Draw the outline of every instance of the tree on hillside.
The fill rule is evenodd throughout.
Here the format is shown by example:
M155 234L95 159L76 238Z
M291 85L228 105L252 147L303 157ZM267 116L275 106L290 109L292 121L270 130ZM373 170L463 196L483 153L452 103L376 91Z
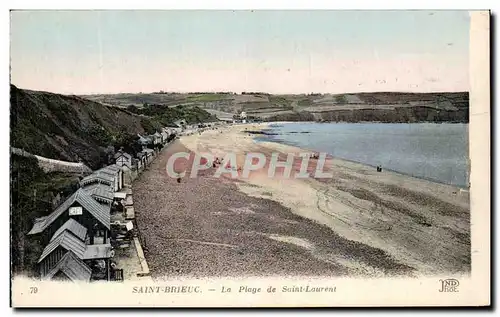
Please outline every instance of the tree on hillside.
M127 110L133 113L137 113L135 114L139 113L139 109L134 105L129 105L127 108Z
M339 95L335 96L336 103L340 104L344 104L348 103L348 101L345 95Z

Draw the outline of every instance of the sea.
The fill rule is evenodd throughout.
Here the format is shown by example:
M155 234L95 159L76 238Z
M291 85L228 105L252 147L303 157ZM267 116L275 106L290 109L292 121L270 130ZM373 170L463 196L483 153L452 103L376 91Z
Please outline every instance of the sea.
M409 124L397 123L391 124L379 123L281 123L271 125L265 131L267 135L260 135L255 141L271 141L295 146L314 151L328 153L335 157L372 166L381 165L383 169L390 170L411 176L466 188L469 184L469 149L468 124L454 123L415 123Z

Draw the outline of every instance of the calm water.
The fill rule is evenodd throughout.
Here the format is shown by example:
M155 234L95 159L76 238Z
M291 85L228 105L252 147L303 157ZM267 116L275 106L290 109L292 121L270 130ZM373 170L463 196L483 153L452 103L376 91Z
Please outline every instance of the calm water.
M434 124L428 123L408 124L352 123L288 123L277 125L272 125L268 131L277 135L266 136L260 139L288 144L320 152L326 152L336 157L375 166L380 164L383 168L418 177L464 187L468 185L468 124Z

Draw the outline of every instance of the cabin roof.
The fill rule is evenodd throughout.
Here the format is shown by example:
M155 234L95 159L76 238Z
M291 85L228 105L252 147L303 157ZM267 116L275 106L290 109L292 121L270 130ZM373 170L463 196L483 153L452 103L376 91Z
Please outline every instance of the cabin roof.
M115 175L119 172L112 169L104 168L100 169L96 172L111 176L113 177L113 182Z
M119 152L116 152L114 156L115 158L116 159L123 156L124 157L127 159L131 159L132 156L131 155L127 153L122 151L117 151Z
M72 251L78 258L83 259L85 254L86 248L85 242L81 240L76 236L69 231L65 230L60 234L47 245L43 251L38 261L39 264L42 261L52 252L58 247L60 246L68 251Z
M109 165L101 169L102 170L107 170L116 172L120 172L121 170L120 166L119 166L116 164L112 164L110 165Z
M147 137L141 136L143 135L138 134L139 140L138 139L139 143L149 143L151 142L150 138L146 136Z
M97 183L98 184L91 184L86 186L81 189L85 190L87 193L91 194L92 197L98 201L100 200L104 200L104 201L109 203L113 201L114 197L113 191L109 186Z
M67 230L72 233L78 238L83 241L85 241L86 236L87 232L87 228L86 228L75 220L73 219L69 219L66 223L61 226L54 234L50 241L54 240L61 234L66 230Z
M91 195L81 188L74 193L63 203L58 207L48 216L41 221L36 223L32 229L28 234L35 234L39 233L43 231L51 224L62 214L68 210L76 201L86 210L90 213L102 224L109 229L110 227L110 205L105 205L99 204Z
M97 182L102 182L111 185L114 183L114 176L110 175L110 172L104 172L100 170L99 170L83 178L80 182L81 185L84 186L90 183Z
M111 256L111 251L112 249L111 244L97 244L93 245L87 245L86 248L83 258L86 260L93 259L99 259L110 258Z
M60 271L64 273L67 277L73 281L83 281L87 282L90 280L92 272L91 268L89 267L71 251L68 251L54 267L44 277L44 279L50 279L56 274Z

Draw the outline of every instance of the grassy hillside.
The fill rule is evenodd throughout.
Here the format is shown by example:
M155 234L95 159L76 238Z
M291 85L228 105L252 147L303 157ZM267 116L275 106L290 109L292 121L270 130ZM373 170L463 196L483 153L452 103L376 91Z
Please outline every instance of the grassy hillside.
M163 126L173 126L177 120L185 120L187 124L203 123L217 120L217 118L201 108L194 106L186 106L182 105L175 107L171 107L159 104L145 104L141 107L137 107L133 105L128 106L127 110L135 114L150 117L152 125ZM153 126L149 129L149 130L153 130Z
M80 160L90 167L95 169L108 162L109 146L117 146L132 142L137 133L152 133L159 129L167 123L180 119L185 119L192 123L203 122L208 118L212 118L210 114L200 109L168 111L166 112L151 108L152 112L139 110L132 113L126 109L106 105L76 96L67 96L46 92L23 90L11 85L10 109L11 123L11 146L21 148L31 153L51 158L76 162Z
M267 120L290 120L301 121L305 120L326 121L347 121L351 122L366 121L401 122L468 122L469 96L467 92L447 93L409 93L387 92L365 93L326 94L273 95L265 93L253 92L239 94L218 92L220 93L155 93L133 94L101 95L83 96L86 98L118 107L134 106L140 109L145 104L152 104L167 106L170 110L179 107L198 107L214 113L221 112L235 114L245 111L247 115Z

